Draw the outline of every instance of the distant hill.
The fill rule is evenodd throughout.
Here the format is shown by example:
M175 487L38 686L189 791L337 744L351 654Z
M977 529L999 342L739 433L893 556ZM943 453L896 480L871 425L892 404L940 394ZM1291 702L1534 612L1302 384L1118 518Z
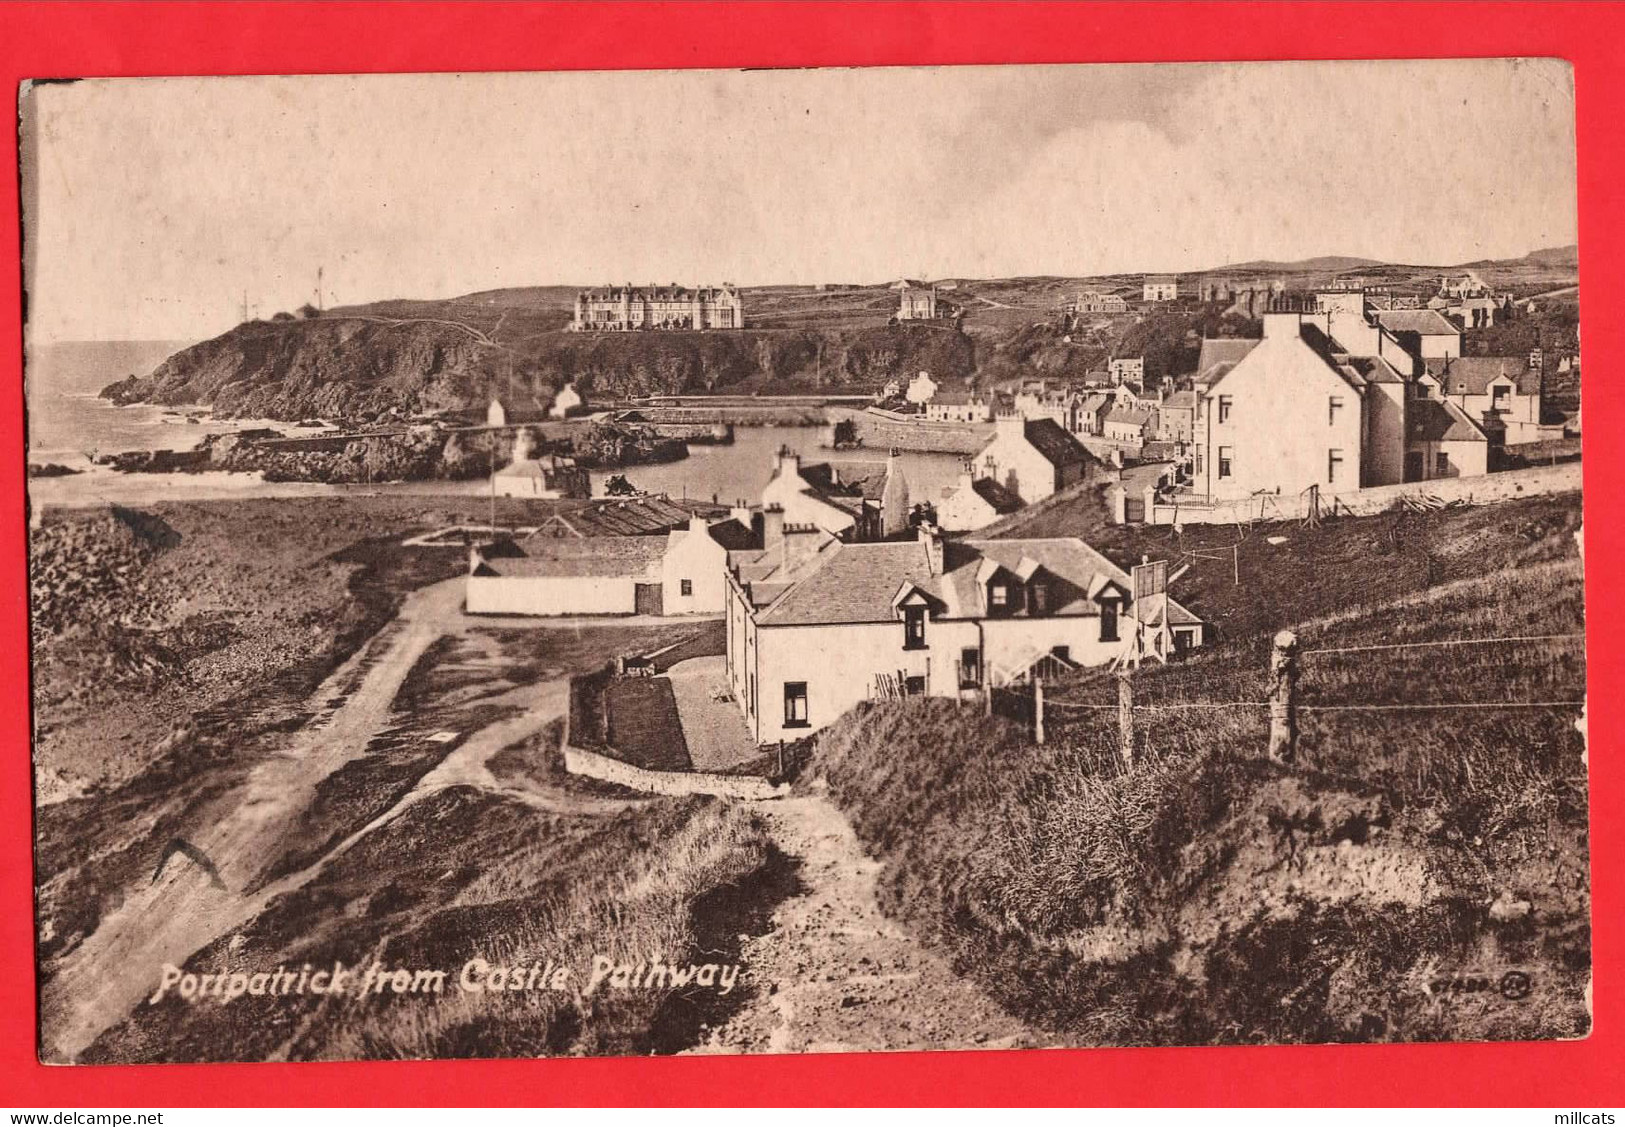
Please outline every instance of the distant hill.
M1578 261L1577 246L1570 245L1536 250L1520 258L1479 260L1446 266L1396 263L1350 256L1321 256L1294 261L1256 260L1228 265L1194 273L1214 274L1232 272L1251 272L1289 274L1306 273L1329 273L1380 268L1404 268L1418 270L1460 268L1512 268L1522 266L1538 266L1552 268L1576 268Z
M1578 248L1575 244L1559 247L1540 249L1531 252L1520 261L1547 266L1577 268L1578 264Z
M1290 262L1270 260L1257 260L1229 265L1197 273L1250 272L1291 273L1321 273L1370 268L1386 264L1377 260L1345 256L1321 256Z

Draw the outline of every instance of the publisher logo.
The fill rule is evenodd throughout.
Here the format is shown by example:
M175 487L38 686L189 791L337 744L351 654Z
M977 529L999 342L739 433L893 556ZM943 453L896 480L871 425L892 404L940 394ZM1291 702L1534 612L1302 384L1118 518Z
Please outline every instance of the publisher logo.
M1532 977L1525 972L1513 970L1506 973L1500 978L1499 987L1501 995L1510 1000L1520 1000L1527 997L1532 992Z

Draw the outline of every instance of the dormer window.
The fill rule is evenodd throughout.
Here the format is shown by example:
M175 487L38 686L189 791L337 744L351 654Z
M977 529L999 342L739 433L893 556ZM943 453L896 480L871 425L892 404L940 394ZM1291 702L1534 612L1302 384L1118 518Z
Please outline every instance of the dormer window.
M1100 642L1114 642L1118 640L1118 604L1113 598L1100 601Z
M1047 614L1050 608L1049 589L1047 584L1040 581L1032 584L1029 588L1029 610L1031 614L1038 615Z
M991 583L988 589L989 605L990 612L996 614L1008 613L1010 607L1010 594L1009 587L1003 583Z
M921 605L911 605L903 607L904 631L904 650L926 649L926 630L927 608Z

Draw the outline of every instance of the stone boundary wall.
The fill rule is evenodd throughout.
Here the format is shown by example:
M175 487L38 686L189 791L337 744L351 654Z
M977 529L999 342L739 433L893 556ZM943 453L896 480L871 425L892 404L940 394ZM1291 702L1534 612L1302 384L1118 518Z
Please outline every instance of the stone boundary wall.
M913 452L935 452L973 455L986 446L995 436L994 423L976 424L926 421L914 416L898 414L874 406L864 410L832 406L827 412L832 422L851 421L864 448L882 451L890 447ZM832 445L833 424L825 433L824 445Z
M1582 489L1582 463L1569 463L1467 477L1441 479L1347 491L1336 495L1321 493L1321 514L1373 515L1391 509L1399 497L1423 496L1478 505L1524 497L1576 491ZM1213 505L1160 502L1147 510L1149 524L1226 524L1258 521L1302 519L1307 515L1307 494L1257 496Z
M792 791L789 783L773 784L761 776L719 774L703 772L669 772L644 769L604 754L571 745L571 714L567 708L560 745L561 754L566 772L644 792L672 796L710 795L741 800L762 800L786 797Z
M677 796L704 794L743 800L760 800L784 797L791 792L788 784L775 785L758 776L731 776L699 772L663 772L646 770L600 754L566 745L561 748L566 771L649 793Z

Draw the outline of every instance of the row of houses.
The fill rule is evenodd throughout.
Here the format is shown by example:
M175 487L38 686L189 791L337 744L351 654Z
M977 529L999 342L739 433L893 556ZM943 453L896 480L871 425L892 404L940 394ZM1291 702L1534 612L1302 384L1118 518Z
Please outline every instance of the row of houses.
M726 621L727 682L754 740L763 743L810 734L864 698L909 694L961 697L1045 672L1102 664L1131 652L1172 655L1203 644L1202 621L1164 593L1135 600L1130 576L1079 539L949 539L944 529L971 530L1108 469L1052 420L1009 416L997 419L994 435L937 508L940 524L919 518L895 453L883 463L812 463L781 449L757 505L727 508L661 498L605 500L564 508L527 537L471 547L466 601L469 613L499 615L722 615Z
M1487 473L1493 448L1549 438L1562 430L1541 423L1541 373L1519 357L1462 357L1461 330L1434 310L1378 310L1359 292L1320 293L1314 313L1265 313L1261 340L1204 340L1195 381L1193 493L1217 500L1237 499L1261 492L1294 493L1315 485L1333 491Z

